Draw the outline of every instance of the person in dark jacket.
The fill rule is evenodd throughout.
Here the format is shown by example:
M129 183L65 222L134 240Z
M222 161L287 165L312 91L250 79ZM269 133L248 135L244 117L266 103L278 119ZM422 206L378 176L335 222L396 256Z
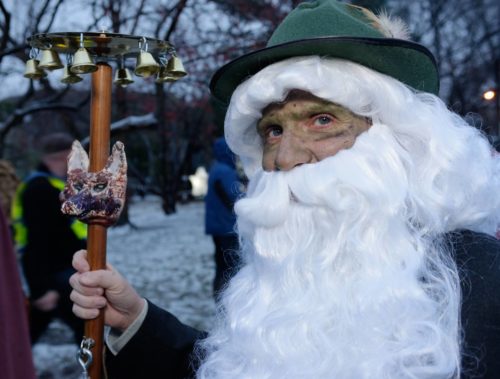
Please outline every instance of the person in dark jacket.
M64 186L67 167L67 158L70 152L73 138L63 133L53 133L42 138L40 142L42 156L40 164L18 187L12 208L12 216L16 246L21 259L22 269L29 289L30 307L29 317L31 342L36 343L54 318L60 318L73 330L75 342L79 343L83 333L83 322L72 313L72 304L69 299L70 287L68 281L74 270L71 265L73 251L86 247L86 226L62 213L59 195Z
M494 237L500 225L500 162L487 138L447 108L437 95L440 81L433 56L425 47L409 41L404 24L384 14L378 16L363 8L332 0L303 2L285 18L272 35L266 48L240 57L219 69L211 81L211 92L219 103L228 105L225 121L225 137L232 151L239 156L249 181L246 195L235 204L243 264L220 297L216 324L206 334L181 324L174 316L141 298L114 269L90 271L83 251L75 254L74 265L78 272L71 279L75 314L86 319L95 317L102 308L106 323L113 328L107 342L110 377L134 377L160 370L156 377L212 379L261 378L283 379L324 378L358 379L389 378L401 379L500 378L500 296L496 295L500 276L500 242Z
M233 208L236 201L242 194L242 185L238 177L235 162L236 158L229 148L224 138L217 138L213 146L214 162L209 171L207 194L205 198L205 232L212 236L215 249L215 262L216 270L213 284L214 298L237 270L239 265L239 249L238 236L235 229L236 216Z

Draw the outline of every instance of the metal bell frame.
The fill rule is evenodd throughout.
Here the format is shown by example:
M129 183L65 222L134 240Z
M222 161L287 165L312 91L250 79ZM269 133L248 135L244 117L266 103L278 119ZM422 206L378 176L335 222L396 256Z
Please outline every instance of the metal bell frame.
M81 33L66 32L62 33L47 33L34 35L28 39L33 52L35 48L46 52L47 57L56 57L51 65L43 66L49 71L64 67L64 72L60 82L71 84L81 81L78 75L96 72L98 62L117 61L116 70L113 83L125 87L134 81L129 69L124 64L125 60L132 57L136 59L135 75L145 78L155 76L157 83L173 82L187 75L181 60L177 56L174 48L168 42L145 37L103 32L87 32ZM39 67L36 55L31 54L26 66L25 77L36 80L46 76L46 72ZM66 66L60 63L57 53L65 53L68 57Z

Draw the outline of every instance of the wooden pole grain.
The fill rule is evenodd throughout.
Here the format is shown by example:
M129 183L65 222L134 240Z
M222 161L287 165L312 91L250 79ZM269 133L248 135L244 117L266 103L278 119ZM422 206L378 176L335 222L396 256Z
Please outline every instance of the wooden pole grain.
M91 114L89 160L89 172L97 172L103 169L109 156L110 136L111 106L112 84L112 69L107 63L97 63L98 70L92 73ZM104 321L104 315L102 311L97 318L85 321L85 337L92 339L95 343L91 348L92 356L93 360L88 370L88 374L91 379L100 379L102 374L103 339ZM106 265L106 251L107 229L105 226L94 224L89 224L88 229L88 238L87 242L88 260L91 270L105 269Z

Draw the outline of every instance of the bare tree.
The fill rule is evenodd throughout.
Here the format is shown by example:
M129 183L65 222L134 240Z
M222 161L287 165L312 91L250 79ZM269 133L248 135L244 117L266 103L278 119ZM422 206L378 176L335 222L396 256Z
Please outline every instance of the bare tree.
M500 25L498 21L500 14L500 2L493 0L457 0L452 2L444 0L424 0L417 2L406 0L390 2L393 11L402 15L409 23L415 40L422 43L431 49L437 60L441 78L441 97L456 111L464 115L471 112L480 112L485 121L484 129L491 134L497 134L498 121L495 117L492 108L487 105L481 97L483 90L490 86L498 88L498 62L500 55Z
M5 63L5 59L9 56L12 65L23 67L25 62L29 57L30 50L27 45L27 38L35 34L48 32L53 27L55 19L65 0L52 0L36 1L24 2L15 7L15 15L13 9L9 9L5 2L0 0L0 27L2 31L0 55L0 75L4 77L12 73ZM53 121L66 125L67 130L78 137L78 129L67 113L77 113L89 97L83 97L76 101L67 99L67 88L54 89L48 79L41 79L36 85L31 81L25 93L16 99L10 100L11 106L7 108L7 112L0 113L0 158L5 152L6 140L10 132L17 126L23 125L26 119L30 119L42 117L49 111L60 116L58 121L53 119ZM23 27L14 24L14 15L19 20L23 20Z

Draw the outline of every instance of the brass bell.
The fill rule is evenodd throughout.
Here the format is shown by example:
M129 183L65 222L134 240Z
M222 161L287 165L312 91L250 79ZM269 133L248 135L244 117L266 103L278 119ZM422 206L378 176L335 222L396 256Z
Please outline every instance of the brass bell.
M83 78L76 74L72 73L70 69L69 70L67 65L64 67L63 76L60 81L63 83L68 84L73 84L79 82L83 80Z
M94 72L98 69L97 65L93 62L91 57L87 50L83 47L80 47L74 55L73 59L73 63L70 68L70 71L74 74L82 74Z
M134 82L134 81L130 72L129 69L125 68L120 68L115 71L114 84L125 86Z
M178 78L175 77L170 75L170 74L165 66L162 66L159 73L157 78L155 81L156 83L173 82L177 80Z
M156 61L152 55L152 54L146 51L141 51L137 59L137 64L134 72L137 76L148 77L154 75L158 73L160 69L160 65Z
M185 70L181 60L176 56L174 55L168 60L166 68L170 75L174 77L179 78L183 77L187 75L187 73Z
M45 49L43 50L42 51L42 55L38 67L42 69L54 70L59 69L64 67L57 53L54 51L50 49Z
M43 70L39 68L38 64L38 60L32 59L27 60L25 68L24 77L35 80L41 79L42 77L46 76L46 74Z

